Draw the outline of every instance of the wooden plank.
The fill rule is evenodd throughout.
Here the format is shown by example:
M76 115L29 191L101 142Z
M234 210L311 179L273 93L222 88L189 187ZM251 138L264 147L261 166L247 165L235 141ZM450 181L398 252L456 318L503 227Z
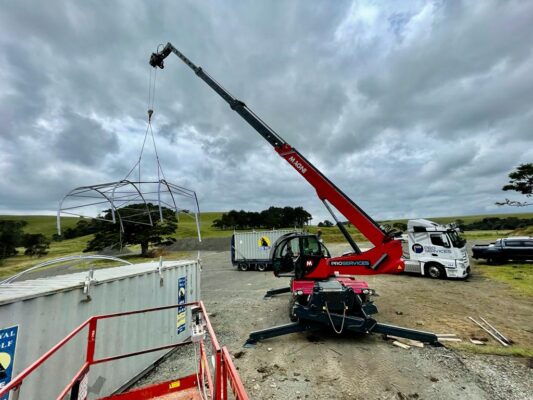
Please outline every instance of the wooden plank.
M406 344L402 343L398 341L393 341L392 344L398 347L405 349L410 349L410 346Z
M470 338L470 342L476 345L485 345L485 342L479 340L473 339Z
M445 337L438 337L438 341L440 342L444 341L455 342L460 342L463 340L459 338Z
M424 343L414 340L400 337L392 335L387 335L387 338L389 338L393 340L399 341L402 343L415 347L423 348L424 347Z

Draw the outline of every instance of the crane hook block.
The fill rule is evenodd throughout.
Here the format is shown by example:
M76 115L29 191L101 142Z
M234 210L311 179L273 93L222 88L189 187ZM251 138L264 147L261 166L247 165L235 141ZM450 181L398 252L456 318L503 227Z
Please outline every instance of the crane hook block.
M154 111L152 109L148 109L148 115L149 121L151 121L151 117L152 117Z
M149 62L151 66L155 68L158 67L161 69L164 69L164 61L163 61L165 57L162 54L158 53L152 53L151 57Z

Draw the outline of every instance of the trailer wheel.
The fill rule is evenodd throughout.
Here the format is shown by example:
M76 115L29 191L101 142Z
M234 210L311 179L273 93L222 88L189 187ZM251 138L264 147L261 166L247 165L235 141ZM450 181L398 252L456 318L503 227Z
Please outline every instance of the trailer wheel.
M257 271L263 272L267 270L268 268L268 264L257 264L257 268L256 266Z
M435 263L431 263L427 265L426 266L426 274L432 278L435 279L441 279L445 277L445 273L444 268L440 265Z
M248 265L245 263L239 263L238 266L238 270L243 271L247 271L248 269Z

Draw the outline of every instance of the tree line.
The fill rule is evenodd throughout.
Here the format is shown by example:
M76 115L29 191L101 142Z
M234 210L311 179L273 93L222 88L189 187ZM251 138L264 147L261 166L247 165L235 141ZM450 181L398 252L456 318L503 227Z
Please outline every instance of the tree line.
M520 228L525 228L529 226L533 225L533 219L522 218L512 217L501 218L497 217L488 217L481 220L477 221L467 224L462 220L456 220L455 223L460 229L465 231L472 230L512 230Z
M39 257L48 253L47 249L49 248L50 240L40 233L34 234L28 233L24 233L23 228L27 225L27 221L0 220L0 260L16 255L18 252L17 248L22 247L24 248L24 254L26 255Z
M228 229L269 229L287 227L302 227L310 222L313 216L302 207L276 207L272 206L267 209L257 212L253 212L232 210L227 213L223 213L221 218L213 220L212 227L223 230Z

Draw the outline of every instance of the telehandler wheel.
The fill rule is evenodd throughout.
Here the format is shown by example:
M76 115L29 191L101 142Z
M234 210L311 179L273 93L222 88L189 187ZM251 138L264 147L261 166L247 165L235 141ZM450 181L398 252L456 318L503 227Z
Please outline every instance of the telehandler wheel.
M426 266L426 274L433 279L441 279L446 277L445 271L443 267L440 265L435 263L431 263L427 265Z
M245 263L239 263L238 266L238 270L243 271L247 271L248 269L248 265Z

